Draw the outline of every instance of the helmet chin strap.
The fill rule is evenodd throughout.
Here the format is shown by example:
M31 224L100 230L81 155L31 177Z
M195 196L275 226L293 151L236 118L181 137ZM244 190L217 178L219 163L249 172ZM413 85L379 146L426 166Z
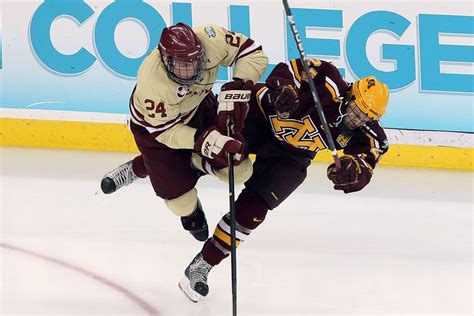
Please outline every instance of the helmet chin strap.
M336 121L333 126L336 127L338 127L342 122L344 117L348 115L347 113L344 114L342 110L343 105L347 104L345 103L347 102L341 102L338 109L340 114L337 118Z
M350 137L356 135L356 131L352 130L345 126L343 122L343 118L349 114L347 113L343 114L343 107L347 106L347 104L350 100L349 98L349 101L341 102L338 109L340 114L333 125L328 124L332 126L337 127L341 134L343 134Z
M335 127L339 127L339 125L343 122L343 118L349 114L347 113L343 113L343 107L346 108L348 104L352 99L353 98L352 94L348 94L346 91L346 95L343 101L343 102L340 103L338 110L340 115L337 117L336 121L333 126ZM349 130L348 128L344 128L345 130ZM350 84L350 87L352 87L352 84ZM351 90L349 89L348 91L350 92Z

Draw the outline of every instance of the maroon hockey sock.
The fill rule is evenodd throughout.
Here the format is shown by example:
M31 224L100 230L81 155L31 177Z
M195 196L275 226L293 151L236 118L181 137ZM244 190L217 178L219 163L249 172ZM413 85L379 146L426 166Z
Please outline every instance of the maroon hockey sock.
M136 157L135 157L132 162L132 169L136 176L140 177L141 178L146 178L148 175L148 173L145 167L144 161L142 156L140 155Z
M222 246L215 243L219 243L218 242L213 236L206 241L201 252L202 252L204 260L210 264L214 266L219 264L219 263L225 258L229 255L228 251L221 248ZM224 254L223 249L225 252Z
M269 208L263 199L255 193L247 189L244 189L236 201L236 228L237 248L240 244L240 242L244 241L247 236L264 221ZM231 247L230 226L230 219L229 214L226 214L217 225L213 237L206 242L202 250L203 257L210 265L217 265L230 254Z

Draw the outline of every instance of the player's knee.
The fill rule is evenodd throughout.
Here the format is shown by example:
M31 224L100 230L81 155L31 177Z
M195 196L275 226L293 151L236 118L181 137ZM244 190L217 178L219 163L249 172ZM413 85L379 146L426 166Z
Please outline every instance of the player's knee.
M248 158L243 161L237 167L236 165L234 174L235 178L235 183L237 184L241 184L245 182L251 177L253 170L253 166L251 160Z
M209 170L206 169L206 165L205 161L202 156L196 153L192 153L191 160L192 166L200 171L204 173L211 174L213 173L210 164L208 167Z
M265 219L269 208L266 202L255 192L246 188L245 188L239 196L236 202L236 220L240 225L245 227L251 230L256 229Z
M234 167L234 180L235 184L241 184L245 182L251 177L253 170L253 166L251 160L248 158L243 161L237 166ZM229 171L228 167L220 170L216 171L216 175L220 180L224 182L228 182L228 177Z
M198 199L197 194L197 190L194 188L189 191L178 197L173 199L165 199L165 203L167 207L171 210L171 212L180 217L187 216L193 213L197 204Z

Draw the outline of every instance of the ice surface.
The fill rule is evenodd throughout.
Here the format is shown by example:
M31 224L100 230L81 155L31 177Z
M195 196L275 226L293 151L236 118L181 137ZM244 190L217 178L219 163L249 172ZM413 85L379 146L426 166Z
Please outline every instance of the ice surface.
M238 309L239 315L439 315L473 315L472 275L473 173L466 171L447 171L420 169L378 168L370 185L362 192L348 195L334 191L325 176L325 164L313 164L306 181L286 202L267 216L267 220L238 249ZM231 315L231 290L230 259L210 271L210 294L195 305L184 297L177 285L187 265L202 246L181 228L179 221L154 194L148 180L142 180L109 196L95 194L103 173L134 157L130 154L18 148L1 148L1 227L0 236L1 276L0 315L11 315ZM205 176L198 184L199 195L212 229L228 208L227 185Z

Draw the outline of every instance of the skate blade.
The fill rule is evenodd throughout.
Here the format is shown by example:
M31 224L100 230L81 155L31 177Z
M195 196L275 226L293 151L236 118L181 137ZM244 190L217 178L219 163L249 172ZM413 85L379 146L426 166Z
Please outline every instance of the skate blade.
M99 187L96 189L95 196L104 196L106 195L102 190L99 184Z
M183 278L178 284L178 285L180 289L188 299L195 303L196 303L200 300L201 296L201 295L193 290L190 286L190 282L188 278L187 277L183 277Z

